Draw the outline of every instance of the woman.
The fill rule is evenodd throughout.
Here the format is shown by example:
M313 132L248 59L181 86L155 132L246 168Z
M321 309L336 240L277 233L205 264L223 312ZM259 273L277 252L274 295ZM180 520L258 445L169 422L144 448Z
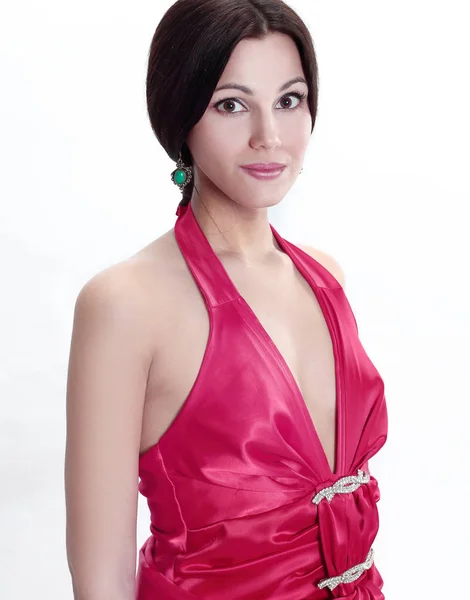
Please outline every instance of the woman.
M386 443L387 419L383 381L359 342L356 321L344 292L341 268L327 254L286 241L268 222L267 208L280 203L298 177L315 121L317 106L317 65L311 37L297 14L280 0L179 0L167 11L154 34L149 57L147 92L149 118L158 140L176 164L171 180L183 191L175 227L128 259L97 274L83 287L77 299L70 356L67 405L66 489L67 499L67 552L76 600L220 599L240 600L381 599L383 582L373 560L372 544L378 531L378 485L368 468L368 460ZM150 535L136 557L137 488L147 498L151 514Z

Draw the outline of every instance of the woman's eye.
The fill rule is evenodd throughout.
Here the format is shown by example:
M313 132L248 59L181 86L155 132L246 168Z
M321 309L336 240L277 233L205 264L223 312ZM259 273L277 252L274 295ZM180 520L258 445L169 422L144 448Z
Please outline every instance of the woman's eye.
M295 92L286 95L281 98L278 104L281 104L281 110L292 110L298 107L306 97L306 94L302 94ZM235 111L229 108L228 110L219 110L219 107L226 107L233 106L238 104L241 105L240 101L233 98L228 98L218 102L214 105L216 109L223 113L228 114L237 114L243 111ZM291 97L295 98L299 102L292 107L292 100L285 106L285 101Z
M219 102L215 105L219 112L228 112L229 114L233 114L236 112L231 109L226 110L228 111L223 110L219 110L219 107L223 107L232 106L238 104L240 104L240 102L234 99L226 99ZM236 111L239 112L241 111Z

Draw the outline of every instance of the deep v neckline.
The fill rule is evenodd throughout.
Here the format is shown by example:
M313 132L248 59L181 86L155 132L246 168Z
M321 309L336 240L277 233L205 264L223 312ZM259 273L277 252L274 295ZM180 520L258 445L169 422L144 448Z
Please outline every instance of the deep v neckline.
M292 263L309 285L317 301L328 329L332 345L335 377L335 443L334 470L331 469L326 453L320 439L314 422L307 405L299 384L286 360L272 338L248 303L238 290L229 275L222 262L211 246L197 220L190 204L180 208L182 212L187 212L189 217L193 224L193 230L209 253L213 261L218 267L219 272L231 290L233 298L238 298L252 318L257 330L276 359L283 372L296 400L296 404L304 417L310 425L312 437L320 452L325 471L329 478L337 478L343 468L343 418L342 361L342 357L334 320L320 288L302 264L289 244L277 231L273 226L269 224L273 235L284 252L291 259ZM309 260L317 262L313 258L295 246L296 250L303 253Z

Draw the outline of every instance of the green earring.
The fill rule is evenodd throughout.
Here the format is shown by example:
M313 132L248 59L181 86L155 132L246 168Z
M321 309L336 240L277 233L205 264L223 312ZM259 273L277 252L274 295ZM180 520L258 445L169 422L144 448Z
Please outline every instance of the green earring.
M190 166L184 164L180 151L178 160L176 164L176 168L171 174L171 178L174 184L178 186L181 191L183 191L185 186L191 181L192 177L192 170Z

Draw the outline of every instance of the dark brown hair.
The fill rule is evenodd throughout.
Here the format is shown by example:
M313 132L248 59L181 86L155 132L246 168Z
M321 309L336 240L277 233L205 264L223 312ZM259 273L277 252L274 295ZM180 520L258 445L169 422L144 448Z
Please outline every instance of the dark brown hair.
M185 165L193 165L191 154L185 142L190 131L203 116L232 53L239 42L244 39L261 39L271 32L279 32L289 35L294 41L298 49L309 90L308 104L312 119L312 132L315 124L318 99L318 68L312 38L305 24L293 9L281 0L177 0L164 15L155 32L150 46L146 88L148 112L152 128L158 140L172 160L177 161L180 151ZM191 199L195 177L184 188L180 205L187 205Z

